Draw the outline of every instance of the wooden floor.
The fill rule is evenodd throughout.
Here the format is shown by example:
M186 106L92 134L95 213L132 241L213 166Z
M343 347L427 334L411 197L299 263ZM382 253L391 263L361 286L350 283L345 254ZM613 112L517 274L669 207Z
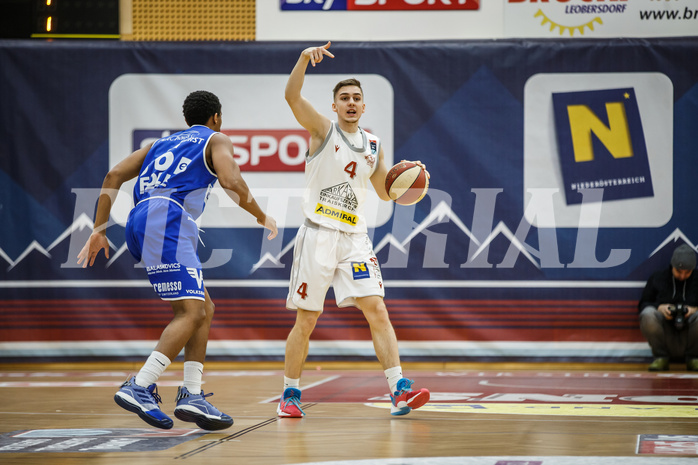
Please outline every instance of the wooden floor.
M645 372L642 365L487 365L473 364L405 365L405 375L415 380L415 387L428 387L432 392L432 402L402 418L389 415L386 382L379 368L371 364L309 364L302 379L304 419L278 419L275 411L282 384L281 364L211 364L206 366L204 391L216 394L207 400L235 418L231 429L209 433L176 419L172 431L152 428L114 403L113 396L122 381L141 366L134 364L0 365L0 464L83 464L118 465L190 463L212 465L248 464L253 465L329 462L380 464L564 465L569 464L698 464L698 374L675 371L657 374ZM171 415L177 388L181 379L181 365L173 364L158 382L164 412Z

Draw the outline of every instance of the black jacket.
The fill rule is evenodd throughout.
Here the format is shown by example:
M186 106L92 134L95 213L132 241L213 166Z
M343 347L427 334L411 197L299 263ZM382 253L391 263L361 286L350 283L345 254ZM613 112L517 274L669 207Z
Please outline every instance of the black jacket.
M698 306L698 278L695 270L687 280L683 281L679 281L674 278L671 265L668 269L662 270L653 274L648 281L645 287L638 305L639 313L647 306L652 306L657 307L662 304L669 303L673 304L682 303L693 306Z

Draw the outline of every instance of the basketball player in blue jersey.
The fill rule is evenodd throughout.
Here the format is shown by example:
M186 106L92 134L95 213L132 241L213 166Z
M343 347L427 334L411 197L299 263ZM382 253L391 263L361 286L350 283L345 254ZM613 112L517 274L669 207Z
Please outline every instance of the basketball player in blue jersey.
M413 381L403 378L396 337L384 300L384 291L380 268L367 233L367 225L363 209L370 182L381 200L391 201L385 189L387 170L379 138L358 126L365 107L360 82L354 78L341 81L334 87L332 109L337 115L336 123L319 113L301 93L308 62L314 66L326 57L334 58L329 42L323 46L306 48L302 53L290 75L285 90L285 97L296 119L310 134L310 147L306 155L305 192L302 207L306 219L296 237L287 304L287 308L297 311L295 323L287 339L285 355L284 389L277 410L279 417L302 417L300 379L304 363L308 353L310 336L322 311L327 290L332 284L339 307L355 306L361 310L369 325L377 357L384 370L392 398L391 415L404 415L426 403L430 395L428 389L412 390Z
M210 190L217 180L234 201L257 219L257 223L269 229L268 239L273 239L278 233L275 220L263 212L250 192L233 157L234 149L230 138L220 132L222 121L221 104L215 95L206 91L196 91L187 96L183 105L183 114L189 129L162 138L134 152L109 171L104 180L98 202L93 232L78 256L78 264L92 266L101 249L109 257L106 228L115 194L124 182L137 177L133 193L135 206L129 215L126 227L126 240L129 250L136 260L144 264L150 281L160 298L171 303L174 317L162 333L159 342L137 375L128 379L114 397L117 404L136 414L150 425L165 429L173 428L173 421L157 407L161 401L155 382L184 347L184 381L177 394L174 414L180 420L194 423L204 430L220 430L233 425L233 419L213 406L201 388L204 362L214 306L203 282L202 267L197 253L198 227L195 221L203 211Z

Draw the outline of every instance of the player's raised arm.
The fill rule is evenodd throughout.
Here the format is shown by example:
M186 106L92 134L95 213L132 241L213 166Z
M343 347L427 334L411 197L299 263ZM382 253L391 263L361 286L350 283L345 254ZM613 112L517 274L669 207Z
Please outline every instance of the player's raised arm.
M334 59L334 55L327 50L332 43L328 41L325 45L317 47L310 47L303 50L297 62L289 76L285 90L285 98L299 124L309 131L312 138L323 140L331 124L330 120L326 117L318 112L306 98L302 96L301 92L304 82L305 74L309 62L314 66L322 61L326 55L327 56Z

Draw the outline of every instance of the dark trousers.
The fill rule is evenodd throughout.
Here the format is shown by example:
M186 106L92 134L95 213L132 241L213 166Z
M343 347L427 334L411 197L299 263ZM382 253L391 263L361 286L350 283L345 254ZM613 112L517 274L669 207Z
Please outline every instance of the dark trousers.
M651 348L654 357L666 357L674 359L694 358L698 358L698 313L694 313L691 317L687 319L686 324L682 330L676 330L673 320L668 320L654 307L650 306L643 309L639 316L640 322L640 328L644 336L647 340Z

